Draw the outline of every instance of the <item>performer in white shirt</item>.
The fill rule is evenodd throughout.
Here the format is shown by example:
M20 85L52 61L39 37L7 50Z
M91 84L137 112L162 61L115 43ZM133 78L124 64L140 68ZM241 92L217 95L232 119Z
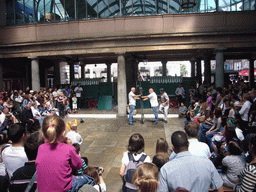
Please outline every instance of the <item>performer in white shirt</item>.
M132 86L130 93L128 94L129 102L130 113L129 114L129 125L133 125L133 117L136 104L136 99L138 99L140 95L135 95L135 93L136 89L133 87Z
M150 87L149 92L150 94L147 96L143 96L141 97L145 99L142 100L146 101L144 100L150 99L150 103L152 108L153 108L153 110L155 117L155 122L153 123L157 124L158 122L158 101L157 96L152 87L151 89Z

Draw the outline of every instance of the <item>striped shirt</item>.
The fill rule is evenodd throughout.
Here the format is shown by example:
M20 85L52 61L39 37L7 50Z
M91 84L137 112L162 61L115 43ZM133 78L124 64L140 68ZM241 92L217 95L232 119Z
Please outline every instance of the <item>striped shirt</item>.
M248 165L241 173L241 182L234 187L234 191L237 192L251 192L256 191L256 164L250 164L252 165Z

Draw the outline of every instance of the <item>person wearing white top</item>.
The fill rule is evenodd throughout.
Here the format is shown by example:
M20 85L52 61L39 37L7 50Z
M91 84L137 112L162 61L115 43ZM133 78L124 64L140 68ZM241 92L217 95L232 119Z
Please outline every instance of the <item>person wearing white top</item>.
M136 99L138 99L140 95L135 95L135 93L136 89L133 87L132 86L130 93L128 94L129 102L130 113L129 114L129 125L133 125L133 117L136 104Z
M154 88L150 88L149 91L150 94L147 96L143 96L141 97L145 99L142 100L146 101L144 100L150 99L150 103L152 108L153 108L154 115L155 117L155 122L153 123L157 124L158 122L158 99L156 94L153 89Z
M240 110L239 113L241 115L241 119L242 119L241 125L240 127L243 131L247 129L248 125L249 117L249 111L252 104L249 100L250 99L250 95L246 93L246 94L243 95L243 100L245 101Z
M83 90L83 88L82 88L80 83L78 83L74 90L75 94L76 92L77 101L78 109L82 108L81 107L81 93Z
M71 139L72 143L72 144L77 143L80 145L82 144L83 140L80 134L78 133L77 132L77 124L74 123L70 125L71 129L66 135L67 138Z
M185 133L186 133L188 137L189 145L188 151L193 155L202 157L206 158L210 158L211 155L209 146L205 143L201 142L199 142L197 138L199 133L199 125L196 123L192 121L189 121L185 126ZM176 153L174 152L173 151L169 158L170 161L176 157Z
M20 123L17 123L9 127L9 138L12 142L12 144L8 145L3 149L2 154L2 158L4 163L6 167L9 178L11 178L13 174L18 168L23 167L26 162L28 162L28 159L24 149L24 143L26 138L25 133L25 125L24 125Z

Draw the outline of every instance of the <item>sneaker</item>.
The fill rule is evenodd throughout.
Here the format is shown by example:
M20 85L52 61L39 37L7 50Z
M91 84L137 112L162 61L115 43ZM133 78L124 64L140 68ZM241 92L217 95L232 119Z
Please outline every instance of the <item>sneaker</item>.
M164 123L167 123L167 120L163 120Z

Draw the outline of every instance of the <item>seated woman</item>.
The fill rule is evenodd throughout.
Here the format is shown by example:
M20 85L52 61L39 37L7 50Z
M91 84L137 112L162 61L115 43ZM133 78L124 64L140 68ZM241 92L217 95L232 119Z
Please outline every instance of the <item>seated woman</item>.
M199 111L195 117L194 120L196 123L200 123L205 121L205 115L207 110L209 110L209 106L208 102L204 102L204 104L203 102L201 106L200 104L200 108Z
M215 121L214 126L213 126L206 132L206 136L207 142L211 150L212 148L213 150L212 143L212 137L223 129L221 115L222 117L222 110L220 108L216 108L214 113L215 115Z
M163 165L167 162L169 161L169 157L171 153L169 149L169 147L167 142L164 138L160 138L157 140L156 147L156 154L153 158L152 164L153 163L158 167L159 171Z
M223 185L227 187L233 188L235 186L235 182L236 182L240 173L245 167L245 157L242 153L241 147L239 146L238 142L234 141L230 141L227 146L227 151L228 149L227 155L222 161L222 165L226 168L226 172L220 174L223 180Z
M246 166L244 170L240 173L240 179L239 179L235 182L237 183L234 188L234 191L236 192L240 192L244 191L249 192L256 191L256 135L254 135L250 140L249 144L249 148L250 152L252 155L253 159L248 166Z
M216 126L215 124L215 120L214 115L212 110L207 110L205 116L205 121L200 124L199 131L199 138L201 142L206 142L206 137L205 139L206 132L214 126Z

